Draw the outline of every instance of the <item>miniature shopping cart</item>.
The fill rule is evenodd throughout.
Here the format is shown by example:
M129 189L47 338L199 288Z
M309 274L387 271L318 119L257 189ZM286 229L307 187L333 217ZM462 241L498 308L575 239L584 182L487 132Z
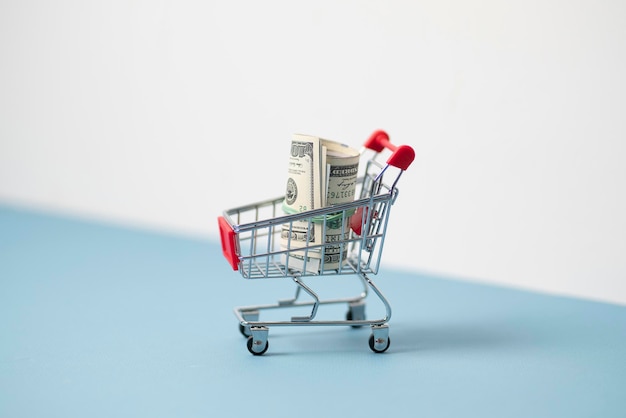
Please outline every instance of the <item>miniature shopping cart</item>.
M235 271L239 271L245 279L290 278L296 285L295 297L272 304L238 307L234 310L242 334L247 337L247 348L253 355L262 355L268 350L268 328L278 326L334 326L371 327L370 348L377 353L385 352L390 346L388 323L391 316L391 305L369 276L378 273L391 208L398 195L397 182L415 158L415 152L409 145L393 146L384 131L375 131L365 143L360 158L366 162L363 174L357 179L356 200L350 202L294 214L285 215L282 207L284 196L254 204L227 210L218 218L223 254ZM336 276L356 275L363 284L363 291L355 297L329 299L322 299L302 279L314 276ZM311 228L317 225L323 236L331 224L341 227L340 239L333 242L311 243L292 243L290 231L295 223L301 226L303 222ZM292 317L285 320L259 320L260 313L267 310L305 307L308 315ZM347 304L348 309L344 320L315 320L319 308L328 304ZM384 306L385 316L379 319L369 320L365 319L365 301L370 288ZM324 256L331 251L339 260L327 269L324 264L331 265L329 257ZM385 163L379 161L383 153L389 156ZM299 300L301 292L308 294L310 298Z

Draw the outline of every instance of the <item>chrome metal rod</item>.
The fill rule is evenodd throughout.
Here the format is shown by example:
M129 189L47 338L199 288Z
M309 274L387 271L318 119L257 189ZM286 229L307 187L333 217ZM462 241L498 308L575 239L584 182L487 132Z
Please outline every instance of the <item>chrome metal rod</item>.
M290 319L294 322L307 322L312 320L315 316L317 312L318 307L320 303L319 297L317 295L312 289L307 286L296 276L292 278L296 284L310 295L314 300L312 310L310 315L306 316L295 316Z

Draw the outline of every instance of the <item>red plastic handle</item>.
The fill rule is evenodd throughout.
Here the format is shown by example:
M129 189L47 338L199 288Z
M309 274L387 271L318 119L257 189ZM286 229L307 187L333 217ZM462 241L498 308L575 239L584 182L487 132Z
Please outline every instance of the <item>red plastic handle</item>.
M363 206L358 208L357 208L355 212L350 219L350 226L354 233L359 236L362 236L363 231L363 227L367 224L369 213L368 215L369 210L369 206ZM371 215L372 219L376 219L378 217L378 213L374 210Z
M415 157L415 152L412 147L405 145L396 146L390 143L388 134L382 130L377 130L366 140L364 146L376 152L381 152L386 148L391 150L393 152L387 161L388 164L401 169L402 170L406 170L412 163Z
M223 254L226 259L232 267L234 271L238 271L239 258L236 252L236 234L226 219L222 216L218 217L218 222L220 233Z

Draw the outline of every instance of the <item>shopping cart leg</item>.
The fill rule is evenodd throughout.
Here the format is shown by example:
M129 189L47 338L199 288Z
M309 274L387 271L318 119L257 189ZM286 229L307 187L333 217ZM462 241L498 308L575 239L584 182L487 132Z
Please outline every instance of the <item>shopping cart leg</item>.
M386 315L379 323L381 325L389 321L391 317L391 306L386 298L371 279L364 273L360 273L365 281L374 292L381 301L385 307Z
M382 293L374 283L366 274L362 273L363 278L385 306L386 316L380 321L371 325L372 331L369 341L369 345L372 351L379 353L386 351L390 347L389 328L387 324L391 316L391 308L389 303Z

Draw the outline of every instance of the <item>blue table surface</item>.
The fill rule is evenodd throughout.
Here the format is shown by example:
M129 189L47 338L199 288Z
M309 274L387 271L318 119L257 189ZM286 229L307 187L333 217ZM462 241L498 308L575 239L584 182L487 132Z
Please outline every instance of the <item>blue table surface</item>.
M399 270L385 265L374 279L394 308L390 324L391 347L385 354L374 354L368 347L369 330L344 327L285 327L269 329L270 350L263 356L249 355L232 309L241 304L271 303L293 295L293 283L287 279L246 280L231 270L222 256L219 243L39 213L0 205L0 417L239 416L346 417L350 416L499 417L626 417L626 307L455 280ZM310 279L307 284L325 294L360 292L359 281L349 276ZM332 306L322 313L332 319L344 319L345 306ZM367 308L368 316L377 316L382 308L372 299Z

